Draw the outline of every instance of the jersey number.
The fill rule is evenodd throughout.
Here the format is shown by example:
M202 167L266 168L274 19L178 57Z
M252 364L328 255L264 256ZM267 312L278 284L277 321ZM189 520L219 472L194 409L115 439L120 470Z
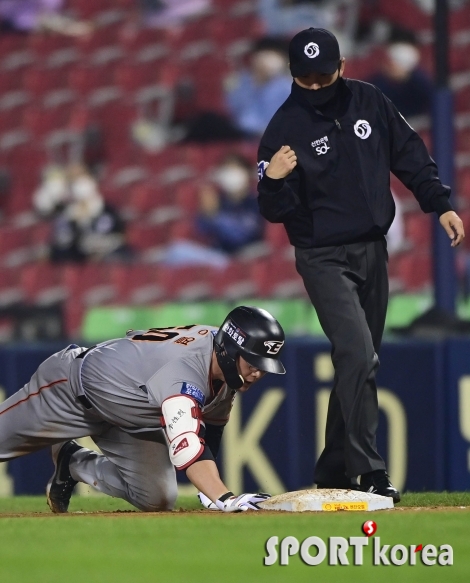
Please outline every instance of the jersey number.
M143 334L134 336L133 335L132 340L141 341L149 341L162 342L176 337L180 334L179 330L189 330L195 325L184 326L163 328L152 328Z

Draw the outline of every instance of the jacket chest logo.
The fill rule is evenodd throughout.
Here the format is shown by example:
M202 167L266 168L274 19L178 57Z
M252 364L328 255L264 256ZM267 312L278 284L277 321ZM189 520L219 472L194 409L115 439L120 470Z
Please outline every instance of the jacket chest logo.
M365 140L366 139L371 135L372 129L368 121L366 120L359 120L355 123L354 127L354 131L356 135L357 136L361 139Z
M312 142L311 141L311 145L316 153L317 156L323 155L325 154L331 149L329 143L328 138L329 137L325 136L323 137Z

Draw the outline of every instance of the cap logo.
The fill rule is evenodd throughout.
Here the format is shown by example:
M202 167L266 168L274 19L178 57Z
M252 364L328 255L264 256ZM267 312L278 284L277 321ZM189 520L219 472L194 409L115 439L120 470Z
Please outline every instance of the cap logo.
M267 352L269 354L278 354L284 343L284 341L265 341L264 344L268 349Z
M359 120L355 123L354 127L354 131L356 135L360 138L364 140L368 138L370 135L372 131L371 127L368 121L364 120Z
M304 52L307 57L312 59L317 57L319 55L320 51L318 44L317 44L313 42L309 42L304 48Z

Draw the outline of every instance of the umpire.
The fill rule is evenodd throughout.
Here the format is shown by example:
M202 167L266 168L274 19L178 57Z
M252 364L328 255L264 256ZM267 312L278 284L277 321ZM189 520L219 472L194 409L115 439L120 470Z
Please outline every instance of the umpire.
M436 212L454 247L465 238L462 222L449 203L450 188L440 182L436 166L422 140L388 99L375 86L357 80L344 78L345 59L341 58L337 38L327 30L310 28L294 36L289 46L290 68L294 80L290 95L271 120L261 140L258 156L260 212L268 221L284 223L291 244L295 247L296 265L324 331L331 342L335 379L329 402L324 449L315 467L314 479L318 487L339 488L355 488L391 497L398 503L400 495L390 482L384 461L377 451L376 438L378 411L376 375L379 364L378 355L385 322L388 298L387 253L385 236L394 218L395 208L390 189L390 170L413 192L424 213Z

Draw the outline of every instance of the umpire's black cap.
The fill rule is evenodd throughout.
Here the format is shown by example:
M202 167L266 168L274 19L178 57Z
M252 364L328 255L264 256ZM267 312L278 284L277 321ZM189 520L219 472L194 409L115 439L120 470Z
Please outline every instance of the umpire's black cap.
M292 39L289 46L289 52L290 70L293 77L305 76L311 73L332 74L339 68L340 54L339 45L335 36L330 32L324 29L311 27L296 34Z

